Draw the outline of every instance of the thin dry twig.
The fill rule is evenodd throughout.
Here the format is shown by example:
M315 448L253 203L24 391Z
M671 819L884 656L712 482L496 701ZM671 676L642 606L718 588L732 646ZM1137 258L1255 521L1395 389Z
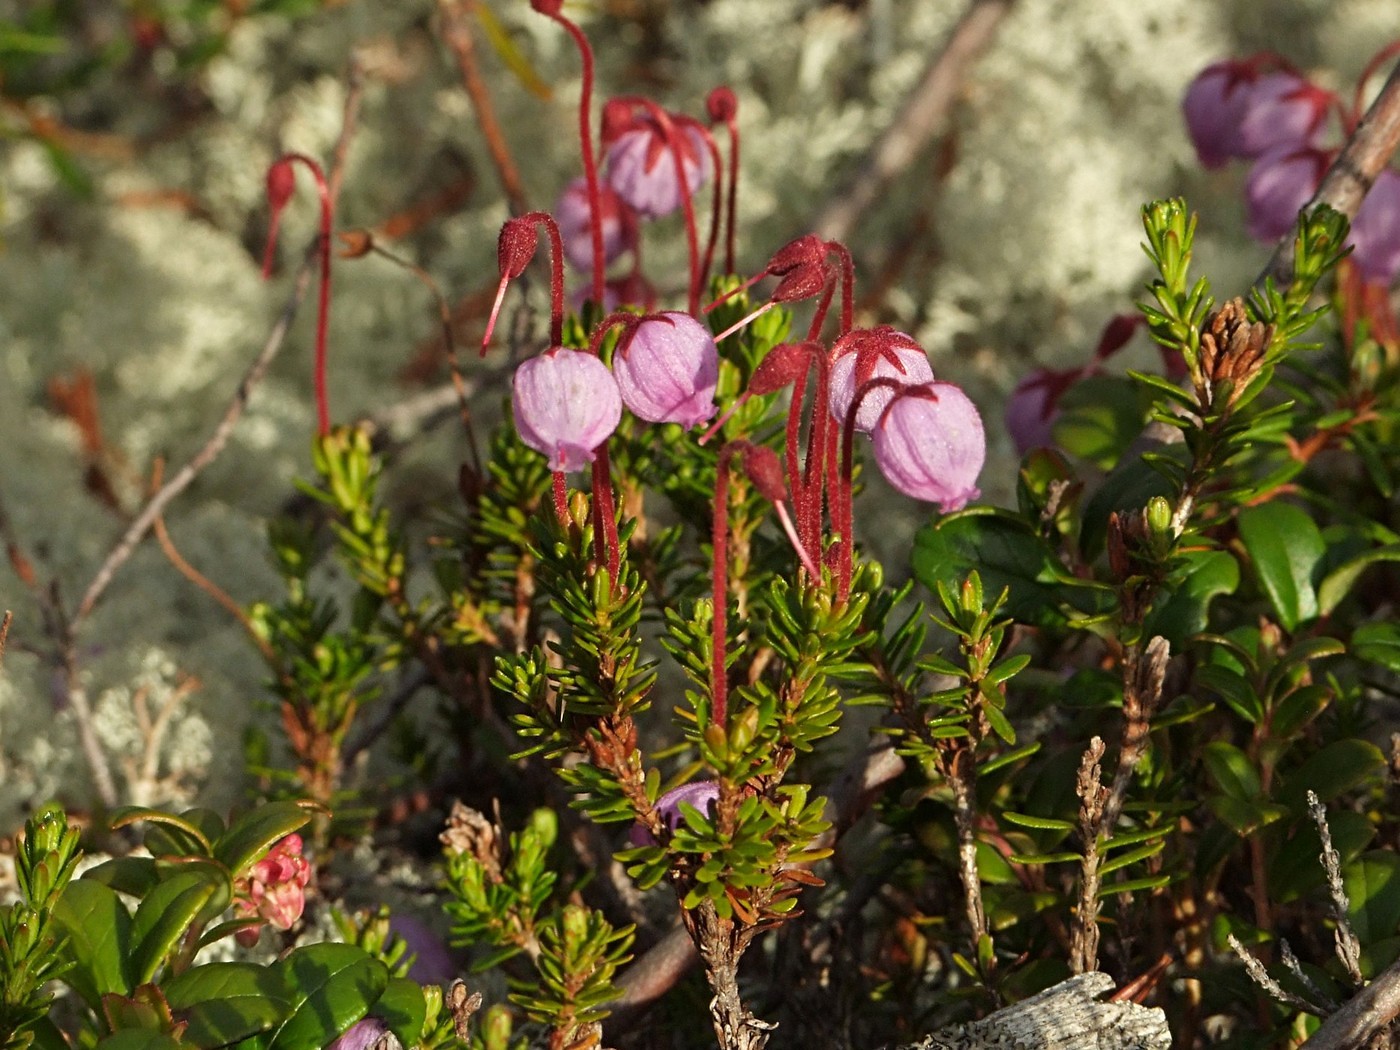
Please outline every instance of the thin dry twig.
M1312 1013L1318 1009L1315 1005L1283 988L1267 971L1262 963L1246 949L1233 933L1228 935L1228 942L1231 948L1240 959L1252 981L1270 996L1279 1002Z
M999 26L1013 6L1013 0L972 0L951 34L944 49L933 58L919 85L910 93L889 127L881 134L855 178L829 200L812 225L826 239L845 240L856 227L865 211L879 198L893 180L946 125L950 111L974 62L986 50Z
M1333 845L1325 808L1313 791L1309 790L1306 795L1309 812L1318 828L1322 847L1320 858L1326 876L1335 924L1335 947L1337 955L1355 985L1359 987L1365 982L1360 965L1360 944L1349 919L1350 902L1343 883L1340 857Z
M443 39L455 56L464 87L468 96L512 214L518 217L530 211L518 170L497 120L489 92L476 60L474 43L468 22L475 8L474 0L439 0L439 9L442 14Z
M1400 145L1400 65L1397 65L1363 118L1328 170L1313 197L1302 210L1308 211L1320 204L1326 204L1354 220L1365 197ZM1280 241L1267 265L1254 284L1261 285L1271 276L1279 286L1286 286L1293 277L1294 238L1291 233Z
M1079 829L1084 851L1080 866L1078 906L1075 913L1072 930L1070 967L1073 973L1086 973L1097 969L1099 937L1098 921L1101 878L1100 870L1099 841L1104 828L1103 815L1110 791L1102 785L1101 764L1106 749L1103 739L1095 735L1083 755L1076 783L1076 792L1080 800Z
M240 381L232 400L206 443L170 480L155 493L132 522L104 561L86 590L71 621L74 628L88 617L118 570L125 563L165 509L222 451L246 408L253 390L260 382L283 345L293 319L309 287L312 270L317 258L318 240L309 246L295 276L292 289L281 314L271 330L261 350ZM347 86L342 131L333 153L333 163L328 183L332 205L338 194L350 141L353 135L362 91L362 79L356 64L352 64Z
M9 632L13 619L13 611L6 609L0 622L0 669L3 668L5 650Z

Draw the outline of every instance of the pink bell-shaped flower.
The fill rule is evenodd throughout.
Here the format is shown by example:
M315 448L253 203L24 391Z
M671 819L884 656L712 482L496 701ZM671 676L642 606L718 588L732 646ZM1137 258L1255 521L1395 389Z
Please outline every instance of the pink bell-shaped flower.
M899 389L885 409L872 434L877 465L893 487L912 498L937 503L944 513L958 510L981 494L975 483L987 455L984 427L977 409L960 388L944 381Z
M609 146L605 157L607 183L623 201L644 218L658 218L671 214L682 205L682 196L673 153L665 135L655 120L646 115L635 117L630 127L618 133ZM692 196L711 177L711 164L707 145L699 128L678 122L674 127L680 145L686 188Z
M525 444L546 456L551 470L561 472L579 471L594 459L594 450L612 434L621 419L622 402L613 375L600 360L586 352L556 347L522 363L517 369L513 380L512 411L518 433Z
M281 930L290 929L301 916L305 903L305 888L310 883L312 872L310 864L302 854L303 840L298 834L290 834L279 841L243 875L234 880L232 902L236 917L242 919L257 918ZM246 947L256 943L259 935L259 927L245 927L235 933L235 939Z
M844 424L857 390L872 378L883 377L914 385L933 382L934 375L926 353L913 338L888 326L881 326L877 329L851 332L835 349L837 355L831 367L829 403L832 417L840 426ZM863 396L854 421L855 430L868 434L874 429L885 407L896 394L894 387L874 387Z
M657 810L669 829L673 831L679 826L683 819L680 808L682 803L688 804L704 814L719 797L719 783L711 780L702 780L686 784L665 793L656 802ZM629 841L636 846L655 845L653 837L640 825L634 825L629 834Z
M1281 71L1262 75L1247 88L1239 125L1238 155L1253 159L1278 149L1299 149L1311 146L1324 121L1333 97L1330 93L1294 73Z
M1400 270L1400 172L1387 168L1381 172L1362 204L1351 229L1351 240L1355 248L1351 257L1364 281L1390 285Z
M568 185L555 206L554 215L561 234L566 259L577 269L588 272L593 268L591 232L591 218L586 180L580 177ZM610 264L637 243L637 217L609 186L603 184L600 188L600 210L602 217L603 244L605 264Z
M1280 150L1260 158L1251 170L1246 186L1247 227L1251 236L1262 242L1275 241L1289 232L1296 222L1299 212L1315 192L1327 167L1328 155L1317 148L1307 147L1294 150Z
M1213 64L1198 74L1189 86L1183 98L1182 109L1189 136L1202 165L1209 169L1221 168L1232 158L1240 156L1240 124L1243 117L1252 78L1245 61L1229 60Z
M711 418L715 410L714 396L718 380L718 350L709 329L686 313L670 311L641 318L623 335L613 358L613 372L625 406L638 417L652 423L677 423L688 429Z

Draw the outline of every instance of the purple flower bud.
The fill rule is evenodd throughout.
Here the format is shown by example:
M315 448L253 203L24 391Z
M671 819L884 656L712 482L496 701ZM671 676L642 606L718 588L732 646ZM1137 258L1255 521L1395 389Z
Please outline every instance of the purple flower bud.
M1261 76L1248 87L1239 124L1238 155L1251 159L1279 149L1299 149L1311 146L1325 118L1333 95L1291 72L1274 72Z
M1262 242L1275 241L1292 230L1300 210L1316 191L1327 166L1327 154L1315 148L1307 147L1294 150L1283 149L1261 157L1251 170L1246 186L1247 225L1251 236Z
M1243 117L1251 78L1246 63L1240 60L1229 60L1206 67L1190 84L1183 98L1182 108L1189 136L1203 166L1210 169L1220 168L1231 158L1240 156L1240 123Z
M938 503L942 512L956 511L981 494L975 483L986 456L985 432L976 407L958 387L944 381L900 389L885 409L872 435L876 462L891 485L912 498Z
M688 314L669 311L640 319L623 337L613 358L613 371L624 403L638 418L655 423L677 423L688 429L711 418L715 411L714 397L718 379L718 355L714 339L707 328Z
M519 365L513 380L512 412L518 433L525 444L548 457L550 470L568 472L580 470L594 459L594 450L613 433L620 420L622 403L614 377L604 364L590 353L555 347Z
M1051 446L1053 427L1059 415L1059 403L1064 394L1075 382L1088 373L1084 369L1054 370L1042 368L1021 379L1008 399L1005 409L1005 424L1019 455L1023 455L1033 449Z
M606 180L621 199L643 217L658 218L672 213L682 205L682 198L672 151L661 129L648 117L639 117L631 128L622 132L611 142L606 155ZM677 126L687 189L692 196L710 177L710 159L706 142L698 129L688 126Z
M688 804L704 814L719 797L719 785L716 781L702 780L689 783L665 793L655 803L662 820L670 830L674 831L683 819L680 809L682 803ZM641 825L634 825L629 834L629 840L634 846L655 845L655 840Z
M591 221L586 179L578 178L568 185L555 206L554 215L561 233L566 259L577 269L588 272L593 268ZM611 188L604 184L599 187L605 264L610 264L637 243L637 218Z
M381 1037L389 1032L389 1027L381 1018L369 1017L357 1022L325 1048L325 1050L371 1050Z
M1351 229L1351 239L1355 249L1351 257L1364 281L1391 285L1400 269L1400 173L1388 168L1381 172L1362 204Z
M829 400L831 416L843 426L859 388L871 378L888 378L912 385L933 382L934 375L926 353L910 336L887 327L869 332L856 349L843 353L837 348L838 355L831 367ZM870 433L896 392L893 388L883 386L872 389L864 395L857 410L854 426L860 433Z

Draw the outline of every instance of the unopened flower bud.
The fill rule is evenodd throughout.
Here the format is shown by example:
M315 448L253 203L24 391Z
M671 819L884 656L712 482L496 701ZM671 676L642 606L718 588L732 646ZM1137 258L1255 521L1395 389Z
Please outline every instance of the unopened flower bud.
M1197 398L1203 410L1216 407L1222 385L1227 385L1228 393L1225 407L1233 404L1258 374L1274 335L1274 326L1258 322L1250 322L1244 302L1236 297L1228 301L1206 318L1205 330L1201 333L1198 366Z
M721 85L713 89L707 97L706 104L707 113L711 121L715 123L723 123L733 119L737 112L737 98L733 90L726 86Z
M512 408L516 428L524 444L548 456L550 470L567 472L580 470L594 459L594 450L611 436L620 420L622 404L616 380L604 364L589 353L556 347L522 363L514 374Z
M901 389L885 409L873 432L875 460L888 482L906 495L938 504L944 513L956 511L981 494L975 483L986 456L985 432L976 407L959 388L945 381Z
M715 410L714 396L718 380L718 353L714 339L707 328L688 314L670 311L646 317L631 326L622 339L613 357L613 371L624 403L638 418L655 423L676 423L688 429L711 418Z

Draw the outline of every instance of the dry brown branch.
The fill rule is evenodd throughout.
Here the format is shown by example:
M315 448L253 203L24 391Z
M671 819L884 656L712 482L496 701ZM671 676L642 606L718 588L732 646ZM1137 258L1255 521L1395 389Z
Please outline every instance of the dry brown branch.
M831 197L812 224L824 239L846 240L856 227L865 211L877 200L892 181L946 125L948 116L972 65L991 42L999 26L1013 6L1013 0L972 0L951 34L943 50L932 59L919 85L910 93L889 127L882 133L852 181Z
M485 142L513 215L523 215L530 210L517 169L496 117L487 87L476 60L474 43L469 24L475 8L474 0L439 0L444 40L455 56L464 87L470 100Z
M1079 830L1084 852L1081 860L1078 899L1072 930L1070 969L1075 973L1089 972L1097 968L1100 873L1099 838L1103 828L1103 813L1109 790L1102 785L1101 762L1105 752L1104 740L1095 735L1083 755L1076 783L1076 792L1080 800Z
M9 632L13 619L13 611L6 609L0 621L0 669L3 669L4 655Z
M1353 1050L1363 1046L1400 1016L1400 962L1396 962L1376 977L1372 982L1327 1019L1317 1031L1302 1045L1301 1050Z
M1303 210L1308 211L1320 204L1326 204L1354 220L1365 197L1400 145L1400 65L1396 65L1379 94L1325 175L1317 191ZM1295 244L1291 233L1280 241L1267 265L1255 283L1260 286L1270 276L1281 286L1291 282Z

